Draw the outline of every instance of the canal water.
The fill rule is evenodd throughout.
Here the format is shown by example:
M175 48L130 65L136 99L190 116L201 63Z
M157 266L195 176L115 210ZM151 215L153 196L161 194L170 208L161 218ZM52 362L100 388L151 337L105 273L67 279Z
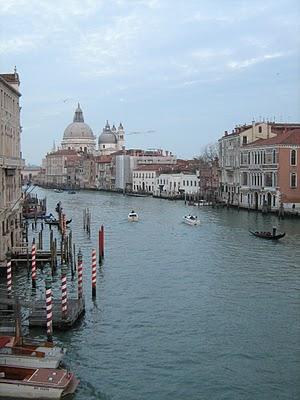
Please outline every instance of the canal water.
M80 385L74 398L78 400L183 400L241 399L258 400L296 400L300 397L300 220L279 220L274 216L234 210L188 207L181 201L175 202L150 198L141 198L101 192L83 191L75 194L55 193L49 190L35 189L40 197L47 197L48 211L54 212L55 205L60 199L68 218L72 218L73 241L84 253L84 290L86 302L86 313L81 323L68 332L54 332L54 339L68 348L66 364L80 379ZM98 271L97 298L93 303L91 293L91 249L97 245L97 232L102 223L105 228L105 263ZM276 243L251 236L247 229L271 230L274 225L287 236ZM88 206L92 215L92 230L90 240L82 228L83 210ZM202 224L196 227L182 223L182 217L189 213L196 213ZM22 287L22 292L31 288L26 273L19 270L15 278ZM133 208L140 216L139 223L129 223L126 216ZM76 293L76 282L68 281L68 291ZM35 335L43 336L45 332L37 331Z

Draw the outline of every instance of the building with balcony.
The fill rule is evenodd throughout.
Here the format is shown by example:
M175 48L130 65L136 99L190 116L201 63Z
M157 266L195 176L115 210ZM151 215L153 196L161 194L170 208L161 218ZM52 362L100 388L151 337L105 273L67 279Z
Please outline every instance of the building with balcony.
M238 126L229 134L226 130L223 137L219 141L219 164L220 170L219 174L220 186L219 195L220 199L230 205L241 206L241 198L242 200L242 206L244 206L244 199L240 192L241 186L245 186L241 181L242 178L245 183L245 174L240 174L244 172L244 168L241 172L241 151L246 147L261 140L269 140L273 138L287 130L292 130L300 128L300 124L291 124L268 122L257 122L253 121L252 124ZM255 165L253 162L253 182L259 182L256 180L262 178L257 177L255 169ZM251 193L250 195L250 205L251 203Z
M19 100L21 95L19 91L20 80L16 68L13 74L0 74L0 173L0 266L5 266L6 254L11 248L22 244L22 208L21 171L25 164L21 156L20 141L21 128L20 121L20 109Z
M250 208L257 210L265 208L270 211L278 210L281 205L286 209L300 210L300 129L282 131L272 138L258 140L242 148L240 155L240 180L241 184L239 198L239 202L240 206Z

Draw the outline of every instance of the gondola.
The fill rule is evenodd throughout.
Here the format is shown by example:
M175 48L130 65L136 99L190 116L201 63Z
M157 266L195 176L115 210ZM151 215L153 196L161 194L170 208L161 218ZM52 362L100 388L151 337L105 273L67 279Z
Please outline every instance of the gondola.
M57 226L59 225L59 221L58 220L50 219L46 219L44 220L46 224L50 225ZM66 225L70 224L72 221L72 219L66 221Z
M270 240L277 240L283 238L285 236L285 232L278 234L273 234L272 232L256 231L249 231L251 234L257 237L258 237Z

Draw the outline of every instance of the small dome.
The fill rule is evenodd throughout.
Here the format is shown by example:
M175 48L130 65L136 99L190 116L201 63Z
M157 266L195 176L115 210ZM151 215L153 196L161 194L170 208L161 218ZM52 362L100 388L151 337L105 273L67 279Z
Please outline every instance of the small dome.
M102 133L99 137L98 143L99 145L104 144L115 144L117 143L117 139L113 132L103 132Z

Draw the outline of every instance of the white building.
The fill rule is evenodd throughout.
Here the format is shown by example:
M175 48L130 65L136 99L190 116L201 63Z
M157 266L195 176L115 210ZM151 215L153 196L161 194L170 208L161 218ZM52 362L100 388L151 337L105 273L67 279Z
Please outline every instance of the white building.
M157 176L156 183L154 193L157 196L165 196L170 197L182 194L191 195L195 195L199 193L199 188L200 184L199 179L196 173L188 173L184 172L176 173L169 172L171 173L162 173Z
M135 192L141 192L146 193L153 194L155 190L156 181L159 174L162 169L161 165L154 164L152 165L140 165L133 170L133 179L132 190Z

